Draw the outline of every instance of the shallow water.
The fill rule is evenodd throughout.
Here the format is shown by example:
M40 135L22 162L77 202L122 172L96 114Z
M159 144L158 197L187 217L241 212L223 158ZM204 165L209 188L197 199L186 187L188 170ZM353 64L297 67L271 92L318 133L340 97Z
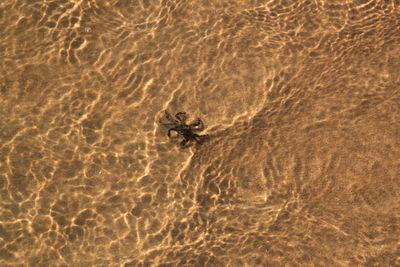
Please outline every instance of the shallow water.
M400 265L399 228L400 186L400 1L334 1L312 0L291 1L221 0L32 1L5 0L0 5L0 266L393 266ZM180 137L167 138L167 129L158 123L164 110L188 112L190 122L201 117L211 138L201 145L191 142L187 148L179 147Z

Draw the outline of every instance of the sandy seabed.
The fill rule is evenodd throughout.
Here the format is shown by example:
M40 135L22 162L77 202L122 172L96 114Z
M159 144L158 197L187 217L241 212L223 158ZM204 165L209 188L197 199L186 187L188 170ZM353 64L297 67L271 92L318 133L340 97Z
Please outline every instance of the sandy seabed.
M268 1L246 0L85 0L35 1L3 0L0 7L0 266L161 266L233 266L400 266L400 1L385 0L284 0ZM165 109L173 114L182 111L188 114L188 124L201 117L209 138L201 145L192 141L184 148L178 146L182 139L179 133L167 138L168 129L159 123Z

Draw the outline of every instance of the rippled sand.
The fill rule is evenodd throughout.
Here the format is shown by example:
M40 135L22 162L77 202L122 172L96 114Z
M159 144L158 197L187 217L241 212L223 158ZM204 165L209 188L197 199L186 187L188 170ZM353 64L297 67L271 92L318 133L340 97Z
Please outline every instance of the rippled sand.
M341 266L400 266L400 1L390 0L329 1L317 0L286 1L172 0L91 0L31 1L4 0L0 7L0 266ZM190 122L199 117L204 121L209 139L205 144L179 148L180 138L167 138L167 129L158 123L163 110L188 112Z

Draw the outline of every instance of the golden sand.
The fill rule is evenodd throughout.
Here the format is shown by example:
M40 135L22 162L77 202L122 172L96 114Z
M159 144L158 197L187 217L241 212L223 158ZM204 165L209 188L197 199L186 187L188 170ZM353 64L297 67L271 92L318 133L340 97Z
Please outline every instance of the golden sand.
M400 266L400 0L265 0L59 0L2 0L0 7L0 266L161 266L238 266ZM158 123L163 110L188 112L190 122L200 117L207 127L201 134L209 134L211 138L201 145L193 143L187 148L179 148L180 137L167 138L167 129Z

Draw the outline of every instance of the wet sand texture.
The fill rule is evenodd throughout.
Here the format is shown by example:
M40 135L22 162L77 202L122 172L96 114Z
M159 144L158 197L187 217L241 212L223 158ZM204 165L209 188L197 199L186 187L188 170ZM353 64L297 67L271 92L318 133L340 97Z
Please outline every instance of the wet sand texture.
M377 0L278 0L272 1L250 0L89 0L31 1L3 0L0 6L0 266L229 266L400 266L400 0ZM192 142L188 148L179 148L180 137L167 138L167 129L158 123L164 110L188 112L190 123L201 117L206 127L200 134L209 134L211 138L201 145Z

